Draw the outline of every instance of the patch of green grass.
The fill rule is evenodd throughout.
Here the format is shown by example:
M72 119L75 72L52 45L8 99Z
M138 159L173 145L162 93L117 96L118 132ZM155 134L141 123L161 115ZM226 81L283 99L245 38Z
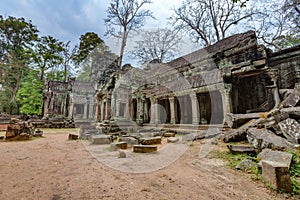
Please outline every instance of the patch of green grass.
M293 152L292 162L290 170L290 176L292 184L292 194L297 195L299 195L300 193L300 151L298 150L295 152Z
M231 153L228 151L220 151L215 153L215 157L223 160L227 161L227 165L232 168L235 169L236 166L242 161L246 159L256 160L256 156L252 154L241 154L235 153L237 154Z

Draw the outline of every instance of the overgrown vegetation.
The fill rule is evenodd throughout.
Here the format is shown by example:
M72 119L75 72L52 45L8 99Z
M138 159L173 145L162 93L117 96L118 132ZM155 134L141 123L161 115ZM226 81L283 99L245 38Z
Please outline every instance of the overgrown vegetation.
M233 169L236 169L236 166L242 161L246 159L249 159L256 163L260 162L255 154L235 154L231 153L228 151L218 151L213 153L213 157L215 157L223 160L227 162L227 166L228 166ZM293 154L291 167L290 170L290 176L292 184L292 195L297 196L295 195L300 195L300 149L295 152L290 151L288 152ZM251 177L253 181L263 181L261 168L259 169L257 164L256 165L246 172L251 174ZM269 184L265 182L264 182L268 188L269 188L273 190L274 188Z

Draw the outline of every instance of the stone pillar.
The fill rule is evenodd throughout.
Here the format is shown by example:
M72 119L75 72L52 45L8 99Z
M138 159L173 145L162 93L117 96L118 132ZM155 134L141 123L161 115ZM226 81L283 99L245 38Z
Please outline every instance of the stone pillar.
M172 124L176 124L176 110L175 97L171 97L169 98L170 108L170 114L171 118L170 123Z
M159 112L158 99L153 97L151 99L150 97L151 105L151 115L150 124L156 124L157 126L159 119Z
M73 113L74 107L73 96L70 96L70 103L69 107L68 116L69 118L73 118Z
M222 97L223 111L223 122L224 124L227 120L227 115L228 113L232 113L232 101L231 97L232 89L232 84L224 84L224 90L222 91L220 91Z
M115 114L118 118L120 115L120 101L118 100L117 99L115 105L116 103Z
M105 120L109 120L111 116L111 98L109 97L107 97L106 106L105 111L106 109L105 116Z
M274 108L278 107L279 103L280 105L280 100L278 88L277 84L278 74L278 70L274 69L267 71L267 74L271 79L273 83L273 85L267 87L272 90L271 91L273 95L274 103L275 103Z
M199 105L198 101L197 96L195 93L191 93L193 94L190 94L192 109L192 124L197 125L199 125L200 119L200 114Z
M136 118L137 116L136 120L137 124L141 125L143 124L144 108L144 101L140 98L138 98L137 101L137 114Z
M100 112L100 107L99 102L96 98L96 102L95 115L96 121L99 121L101 119L99 118Z
M90 102L86 101L84 105L84 111L83 118L86 119L87 119L87 113L88 103Z
M94 104L93 99L90 99L89 110L89 119L92 119L94 115Z
M105 118L105 106L104 108L105 101L106 100L102 99L101 104L101 114L100 121L103 121Z
M146 100L145 99L141 100L143 101L143 120L144 122L149 120L149 115L148 104Z

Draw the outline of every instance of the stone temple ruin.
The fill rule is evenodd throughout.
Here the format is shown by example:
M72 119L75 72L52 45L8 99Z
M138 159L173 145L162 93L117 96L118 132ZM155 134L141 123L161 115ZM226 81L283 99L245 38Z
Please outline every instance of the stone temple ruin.
M113 119L117 121L129 120L138 124L172 127L183 125L194 125L231 124L229 113L238 114L265 112L277 107L286 95L298 85L300 76L300 46L274 53L258 43L254 32L250 31L245 33L232 36L207 47L164 64L150 63L145 69L127 68L112 74L107 82L99 87L96 94L96 117L97 121L109 120Z

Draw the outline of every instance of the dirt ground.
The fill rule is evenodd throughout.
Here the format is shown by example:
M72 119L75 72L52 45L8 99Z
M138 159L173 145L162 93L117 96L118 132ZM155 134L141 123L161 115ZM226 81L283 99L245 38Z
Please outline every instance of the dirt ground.
M123 172L112 168L105 165L89 152L84 144L80 141L71 141L67 140L69 133L76 132L75 130L45 130L45 138L35 139L31 141L23 142L0 142L0 199L43 199L57 200L64 199L176 199L231 199L287 199L284 195L278 194L265 187L263 183L254 182L246 174L227 168L221 161L212 159L199 159L198 152L201 142L194 142L181 157L164 168L147 173L135 173Z

